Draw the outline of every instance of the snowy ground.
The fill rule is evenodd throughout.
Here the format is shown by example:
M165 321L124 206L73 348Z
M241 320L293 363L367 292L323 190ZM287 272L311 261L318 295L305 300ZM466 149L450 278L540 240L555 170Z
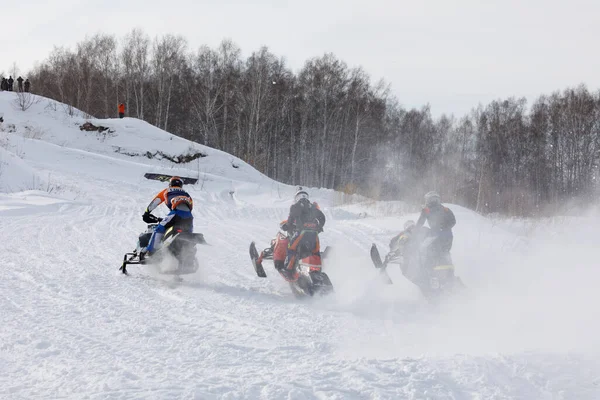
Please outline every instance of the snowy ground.
M326 267L337 292L329 298L297 301L287 286L269 267L267 280L258 278L251 267L247 249L252 240L265 247L288 209L293 188L273 182L233 156L179 139L134 119L94 121L115 131L108 136L80 131L77 126L85 119L66 117L61 105L51 106L45 98L25 112L13 109L11 93L0 93L0 110L5 120L0 133L0 207L2 263L0 274L0 399L139 399L256 399L600 399L600 349L597 244L599 218L551 220L535 225L491 221L455 206L458 222L453 253L458 272L471 291L438 307L428 306L397 270L390 271L395 285L383 285L369 260L368 249L373 241L385 252L389 239L411 215L397 215L405 206L389 204L339 206L339 196L328 190L311 190L329 217L321 242L335 249ZM195 231L204 233L211 246L201 247L201 271L179 283L133 265L127 278L117 272L123 253L133 249L138 234L145 226L140 217L146 205L164 184L144 179L143 172L165 172L200 177L199 184L188 188L195 200ZM158 150L176 155L200 150L207 155L180 169L166 160L148 159L142 154Z

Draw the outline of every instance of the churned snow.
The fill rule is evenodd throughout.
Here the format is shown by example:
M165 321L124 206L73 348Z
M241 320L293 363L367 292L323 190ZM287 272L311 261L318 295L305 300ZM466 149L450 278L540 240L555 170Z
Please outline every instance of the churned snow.
M76 109L71 117L63 105L42 98L25 112L14 108L14 93L1 92L0 113L5 117L0 129L0 252L0 398L5 399L174 399L600 399L599 323L598 218L593 212L581 219L559 218L539 222L491 220L458 206L451 206L457 215L453 256L458 272L470 290L438 306L428 305L397 269L389 268L394 285L383 285L367 254L373 241L385 253L390 238L400 230L405 220L418 216L403 203L370 203L342 204L340 195L330 190L309 190L329 217L320 241L334 249L325 266L337 292L326 298L299 301L269 265L266 280L255 276L247 252L252 240L265 247L286 215L295 188L275 182L233 156L173 136L137 119L88 120L111 129L105 134L78 130L86 120ZM200 270L178 282L133 265L128 277L117 272L124 253L133 249L138 235L146 226L140 218L148 202L165 184L143 178L145 171L199 177L198 184L186 187L194 198L195 231L204 233L210 245L199 247ZM183 165L145 155L159 151L172 156L202 152L205 156Z

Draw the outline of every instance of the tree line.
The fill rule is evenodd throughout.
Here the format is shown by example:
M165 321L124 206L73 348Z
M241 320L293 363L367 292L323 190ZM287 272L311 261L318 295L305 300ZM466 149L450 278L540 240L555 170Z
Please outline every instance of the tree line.
M524 99L510 98L475 107L470 114L461 118L450 116L433 117L428 106L417 109L404 109L384 81L373 82L363 68L351 68L331 53L308 60L299 71L293 72L284 60L263 47L244 58L239 47L227 39L215 48L205 46L189 51L185 38L173 34L152 38L137 28L122 39L101 33L85 39L72 49L57 47L29 75L36 83L36 93L58 100L98 118L115 117L117 103L127 104L126 116L139 118L177 135L230 153L246 161L265 174L281 182L331 188L378 198L420 201L426 191L434 189L442 193L443 201L458 203L485 213L496 212L515 215L543 215L572 200L589 200L595 197L600 145L600 93L591 93L584 85L540 97L529 108Z

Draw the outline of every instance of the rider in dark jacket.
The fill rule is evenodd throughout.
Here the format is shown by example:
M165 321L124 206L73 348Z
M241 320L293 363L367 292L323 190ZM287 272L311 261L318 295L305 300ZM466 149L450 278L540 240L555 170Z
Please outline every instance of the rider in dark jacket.
M449 252L452 246L453 240L452 228L456 225L456 219L454 213L448 208L442 205L440 195L436 192L431 191L425 195L425 205L416 224L417 229L421 228L426 221L430 228L429 235L434 237L429 249L428 265L436 261L441 254Z
M287 222L283 228L291 234L290 241L288 247L286 268L283 272L287 280L295 282L298 278L298 274L296 270L297 257L304 257L310 255L320 255L320 247L318 233L323 231L323 227L326 221L325 215L319 208L318 204L310 202L308 193L300 186L295 196L295 203L291 206Z

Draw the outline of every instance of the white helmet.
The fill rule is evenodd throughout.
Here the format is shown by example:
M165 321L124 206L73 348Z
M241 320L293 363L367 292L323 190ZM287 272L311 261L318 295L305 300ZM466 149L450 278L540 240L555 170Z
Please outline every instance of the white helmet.
M296 202L300 201L302 199L309 199L309 196L307 192L300 186L299 186L295 195L294 200Z
M429 191L424 197L426 206L429 207L436 205L440 205L441 203L441 198L439 194L438 193L434 191Z

